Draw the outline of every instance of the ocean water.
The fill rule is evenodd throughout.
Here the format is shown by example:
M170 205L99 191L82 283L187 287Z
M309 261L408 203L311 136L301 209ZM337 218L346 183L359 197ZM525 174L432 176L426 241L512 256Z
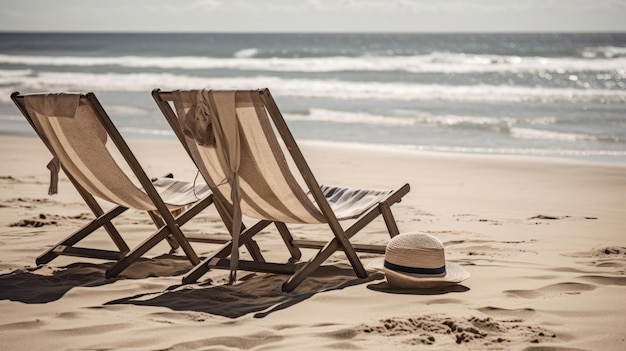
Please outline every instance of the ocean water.
M297 139L437 152L570 158L602 162L626 163L626 33L570 34L175 34L122 34L0 33L0 133L34 134L10 100L12 91L27 93L49 91L94 91L124 136L146 138L175 138L150 96L151 89L186 89L190 88L243 89L269 88Z

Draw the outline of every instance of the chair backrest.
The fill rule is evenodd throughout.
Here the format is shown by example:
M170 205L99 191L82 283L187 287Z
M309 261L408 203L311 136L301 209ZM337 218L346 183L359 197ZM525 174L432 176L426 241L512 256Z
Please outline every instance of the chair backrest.
M84 190L97 197L125 207L151 211L157 209L148 195L135 185L117 163L106 145L110 130L113 126L94 96L89 100L85 94L31 94L22 96L15 95L13 99L42 140L59 160L64 169ZM103 124L103 120L108 121L107 129ZM120 139L119 133L115 130L115 137ZM119 151L129 153L129 150Z
M327 220L296 179L292 173L274 130L265 103L261 96L262 91L234 91L235 100L234 113L225 113L218 107L211 109L217 118L236 118L238 124L240 159L238 171L242 213L250 217L289 223L325 223ZM167 92L167 100L173 102L176 110L176 116L165 117L178 119L170 122L179 138L183 139L187 149L214 192L231 204L232 179L228 179L228 171L220 159L218 145L205 145L188 133L183 133L185 120L189 114L193 115L201 102L201 90Z

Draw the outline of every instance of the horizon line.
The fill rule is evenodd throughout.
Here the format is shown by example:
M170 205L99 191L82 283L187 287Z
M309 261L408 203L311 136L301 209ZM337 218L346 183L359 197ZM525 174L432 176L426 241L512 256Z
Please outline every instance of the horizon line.
M416 34L626 34L626 30L620 30L616 31L610 30L556 30L552 31L542 30L523 30L517 31L510 30L460 31L351 31L278 31L270 31L191 31L133 30L124 31L122 30L32 30L6 30L0 29L0 34L318 34Z

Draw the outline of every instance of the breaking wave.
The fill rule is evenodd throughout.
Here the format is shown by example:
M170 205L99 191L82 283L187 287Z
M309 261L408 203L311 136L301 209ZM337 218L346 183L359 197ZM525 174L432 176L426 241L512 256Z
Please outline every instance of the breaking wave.
M626 102L626 91L622 90L557 88L502 85L462 85L456 86L432 84L419 84L399 82L360 82L299 78L285 78L269 76L215 77L207 77L166 73L103 73L59 72L34 72L30 70L0 70L0 84L5 89L43 91L82 91L86 90L103 91L129 91L142 92L149 91L157 87L164 89L194 89L208 87L215 89L256 89L269 87L275 95L309 98L394 100L432 100L482 102L520 102L529 101L552 102Z
M540 72L615 71L625 75L626 59L625 48L614 48L601 51L587 48L582 57L536 57L505 55L475 54L437 52L421 55L399 56L364 55L355 57L341 56L303 57L290 58L278 57L261 58L255 56L259 53L259 49L249 48L238 51L230 58L195 56L155 57L138 56L96 57L74 56L33 56L0 54L0 64L27 66L69 66L79 67L112 66L136 68L179 69L185 70L198 69L222 69L256 71L299 72L380 71L396 71L416 73L463 73L486 72Z

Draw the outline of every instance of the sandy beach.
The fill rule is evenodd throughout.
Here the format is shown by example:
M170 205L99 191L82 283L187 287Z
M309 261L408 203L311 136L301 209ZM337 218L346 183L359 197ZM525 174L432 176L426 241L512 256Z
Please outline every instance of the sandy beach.
M458 264L471 273L471 278L453 288L407 291L389 288L380 272L357 280L344 255L336 254L291 294L279 290L285 276L239 272L240 282L233 286L224 285L228 271L210 271L199 283L181 286L181 278L191 267L188 261L167 253L169 248L164 242L115 279L103 279L110 262L64 257L37 268L34 258L93 217L65 176L61 175L58 195L47 196L49 153L38 138L0 135L0 305L0 350L409 350L491 349L500 350L626 350L626 166L561 160L453 155L352 148L328 144L304 143L300 146L320 183L357 187L394 188L408 182L412 190L393 210L401 232L420 231L437 236L445 245L447 259ZM193 180L197 172L177 141L128 140L150 177L172 172L179 178ZM138 243L154 229L147 214L130 211L114 222L128 243ZM182 228L185 233L227 233L213 207ZM264 256L285 261L289 256L277 232L269 229L258 237ZM381 218L355 237L356 242L384 244L389 240ZM289 226L295 237L327 239L330 234L324 226ZM85 245L103 248L114 247L103 230L85 241ZM217 248L215 244L193 244L196 251L204 256ZM361 255L365 264L382 256ZM305 260L315 252L303 249Z

